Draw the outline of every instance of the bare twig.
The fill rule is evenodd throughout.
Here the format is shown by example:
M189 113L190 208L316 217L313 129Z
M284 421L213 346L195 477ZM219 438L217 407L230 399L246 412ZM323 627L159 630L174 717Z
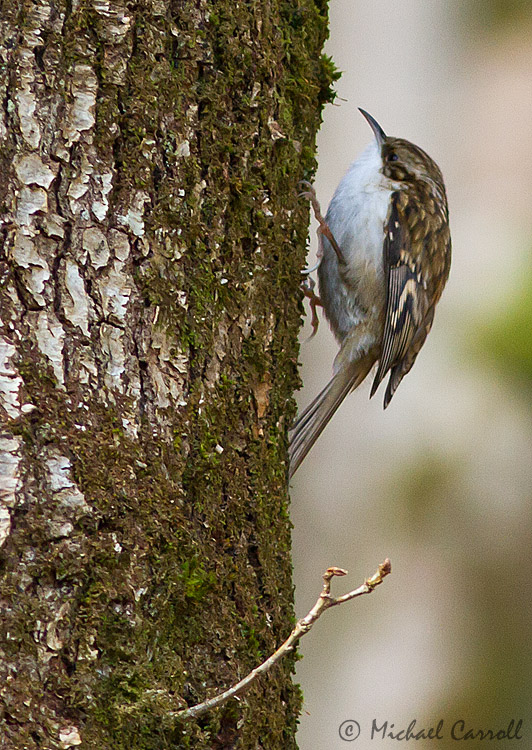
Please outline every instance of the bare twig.
M330 593L331 579L336 576L345 576L348 572L340 568L332 567L328 568L323 577L324 582L322 590L318 599L307 615L298 621L287 639L272 655L240 681L227 690L212 698L182 711L177 712L176 717L185 719L198 717L211 709L223 704L229 699L240 695L260 675L269 671L284 655L293 650L300 638L308 632L316 621L326 609L344 603L362 595L371 593L391 571L390 559L386 559L379 567L377 572L359 587L340 597L333 597Z

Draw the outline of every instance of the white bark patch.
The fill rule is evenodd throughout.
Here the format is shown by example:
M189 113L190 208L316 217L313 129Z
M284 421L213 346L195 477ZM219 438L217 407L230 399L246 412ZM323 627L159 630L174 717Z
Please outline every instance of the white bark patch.
M23 137L27 144L33 149L37 149L40 143L41 135L39 124L35 116L35 111L37 107L36 98L31 88L34 76L33 72L34 56L31 50L25 49L21 49L19 54L20 58L20 83L15 98L20 127Z
M138 426L131 420L127 418L123 417L121 421L122 421L122 425L127 436L134 440L138 439Z
M19 451L22 441L19 437L15 436L5 435L0 438L0 504L7 507L11 508L15 507L17 501L16 497L16 493L20 488L19 465L21 460Z
M68 521L58 521L50 520L47 524L48 532L50 539L57 539L69 537L72 532L74 528L72 523Z
M116 43L120 42L129 30L131 26L131 16L127 13L125 9L120 7L116 1L112 6L109 0L92 0L94 10L99 14L105 17L107 20L105 27L105 35L108 40L112 40Z
M85 384L90 383L92 378L97 379L98 375L98 370L93 353L88 350L80 359L80 363L79 382Z
M7 134L8 132L6 124L6 116L5 111L0 113L0 144L3 146L7 138ZM14 108L13 101L8 101L8 106L11 106L12 110Z
M87 192L89 180L88 179L88 175L85 174L72 181L69 187L67 194L71 202L71 208L74 212L75 208L72 204L72 198L75 202L80 198Z
M99 654L98 650L92 647L96 639L94 635L90 634L85 642L82 641L79 643L77 655L77 661L92 661L98 658Z
M59 606L58 592L46 587L40 587L39 592L39 598L46 603L47 609L53 617L46 624L39 620L35 620L35 627L33 631L33 638L37 645L38 659L41 664L47 664L63 646L64 641L61 635L60 621L66 618L71 608L71 603L67 601Z
M82 741L78 728L74 726L67 726L59 729L59 740L61 748L67 749L74 746L80 745Z
M9 418L14 419L20 415L19 389L23 383L23 381L18 372L11 362L11 359L14 355L16 351L15 346L5 339L0 337L0 405Z
M188 303L186 294L184 290L176 290L176 300L180 306L181 306L186 310L188 310Z
M128 259L130 252L130 244L127 235L123 232L112 229L109 234L109 242L116 258L120 261L125 261Z
M19 451L22 440L14 436L5 436L0 438L0 547L4 544L11 530L11 516L8 508L14 508L17 502L16 493L20 488L21 484L19 474L20 455Z
M49 652L58 652L62 647L64 642L60 634L59 622L65 618L69 611L71 606L69 602L64 603L54 612L57 605L57 601L52 601L53 594L48 588L40 591L42 597L47 601L49 607L54 615L53 619L45 624L38 620L36 622L36 626L33 632L34 639L37 644L38 656L40 662L46 664L55 654Z
M44 223L44 230L47 236L56 238L63 239L65 235L65 230L64 232L63 226L67 221L62 217L57 214L51 213L46 216Z
M117 219L119 223L129 228L132 233L138 237L142 237L144 234L144 221L143 217L144 211L144 205L149 199L148 195L143 192L139 192L133 197L132 201L125 214L118 214Z
M176 157L186 157L190 156L190 144L188 140L183 140L176 148Z
M14 164L16 173L22 184L29 185L36 185L48 189L55 177L51 169L43 163L41 159L37 154L33 153L16 160Z
M33 4L27 11L27 21L24 25L24 40L28 47L32 48L43 43L41 33L50 19L52 11L50 3L41 1L39 4Z
M95 217L99 222L103 221L107 213L108 207L108 202L104 203L101 201L94 201L91 206L91 209Z
M49 649L53 651L59 651L63 645L63 641L60 637L57 631L57 622L52 622L47 625L46 630L46 634L45 638L46 644Z
M0 404L3 409L9 418L14 419L20 415L19 389L23 383L22 379L11 361L16 351L15 346L5 339L0 337Z
M67 193L72 213L76 215L80 212L82 207L79 203L79 201L87 192L89 188L90 176L94 173L94 168L87 158L86 154L83 153L82 157L80 173L70 184Z
M69 459L53 448L45 462L48 473L48 483L55 499L59 501L63 510L68 510L74 513L77 517L91 512L91 508L87 503L83 494L76 485L71 476L71 471L72 467Z
M108 273L99 283L103 311L106 318L115 323L124 324L128 304L132 289L132 284L130 278L124 268L124 264L116 260Z
M50 279L50 271L47 262L37 253L33 241L28 237L19 232L16 237L12 251L13 258L19 267L27 269L29 273L25 276L25 286L31 292L34 299L39 306L45 307L45 299L43 295L45 284Z
M168 390L161 372L154 363L149 363L148 370L155 392L157 401L156 402L156 406L160 408L168 408L171 404L171 403L168 397Z
M94 215L98 221L103 221L108 211L109 205L107 197L112 189L113 172L107 172L100 175L96 175L95 181L99 185L101 192L101 200L96 200L92 203L91 208Z
M107 357L107 363L106 372L104 377L106 386L112 390L116 390L123 394L124 391L124 385L122 381L122 376L125 370L125 351L123 343L123 339L124 335L122 330L107 324L102 324L100 331L102 350Z
M109 261L110 253L107 238L101 230L95 227L90 227L85 230L83 234L82 246L84 250L88 252L92 265L97 269L104 267Z
M182 406L187 405L184 396L184 386L188 363L188 357L176 348L174 343L170 341L164 330L156 330L152 335L151 348L148 357L148 372L152 381L156 395L158 408L167 408L171 406Z
M36 338L39 349L46 357L49 361L53 369L56 378L60 387L64 387L63 350L65 334L63 328L53 313L49 313L45 311L38 312L36 331Z
M65 125L63 127L63 133L68 147L79 140L82 131L91 129L95 122L95 110L98 81L93 69L89 65L79 64L75 66L71 88L72 94L72 102L67 113Z
M205 382L208 387L212 387L219 379L222 363L226 356L228 349L227 341L228 339L228 324L225 320L219 323L217 335L214 346L214 352L206 369L205 378Z
M11 517L9 512L6 507L0 504L0 547L2 547L9 535L11 528Z
M89 299L86 293L83 280L79 272L79 268L75 262L71 260L67 260L66 264L65 279L66 286L72 300L72 304L64 303L64 309L66 317L76 326L80 328L84 335L89 336L88 324L89 320Z
M56 492L63 489L73 487L74 483L70 477L71 463L67 457L52 449L49 457L46 461L46 465L49 473L49 482L52 492Z
M16 216L17 223L21 226L30 226L30 217L37 212L46 212L48 207L47 194L45 190L41 188L33 188L25 187L19 192Z

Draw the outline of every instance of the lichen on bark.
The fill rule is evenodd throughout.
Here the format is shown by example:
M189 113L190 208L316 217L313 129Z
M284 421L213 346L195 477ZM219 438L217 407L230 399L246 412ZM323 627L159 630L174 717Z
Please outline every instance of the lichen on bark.
M235 681L271 651L289 631L293 620L285 430L295 411L291 393L298 385L296 340L301 312L298 281L305 248L308 211L297 199L297 181L313 175L316 132L334 74L320 50L328 30L324 0L264 0L245 3L199 0L25 0L1 5L0 213L3 249L1 259L0 396L3 430L0 440L0 736L8 748L128 747L293 748L300 694L291 681L292 662L284 665L244 697L196 724L177 725L171 712Z

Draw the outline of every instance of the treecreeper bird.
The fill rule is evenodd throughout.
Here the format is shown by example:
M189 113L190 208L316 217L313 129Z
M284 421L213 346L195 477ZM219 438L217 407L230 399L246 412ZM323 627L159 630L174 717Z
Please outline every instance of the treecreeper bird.
M359 386L376 363L377 367L371 391L372 397L383 379L389 374L384 400L386 408L402 379L411 369L432 325L435 309L448 277L451 259L451 244L446 193L442 175L436 163L420 148L407 140L387 136L375 119L364 110L360 110L371 126L375 139L352 165L336 189L325 218L321 217L313 190L311 197L320 226L318 230L320 241L318 275L321 304L340 347L334 363L334 375L324 389L300 415L290 432L290 477L293 475L347 394Z

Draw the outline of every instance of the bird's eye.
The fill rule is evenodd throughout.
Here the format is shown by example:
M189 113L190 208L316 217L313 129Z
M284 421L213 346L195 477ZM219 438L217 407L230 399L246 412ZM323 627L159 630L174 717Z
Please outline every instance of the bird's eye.
M399 157L398 156L396 153L392 152L388 155L388 161L392 162L393 161L397 161Z

